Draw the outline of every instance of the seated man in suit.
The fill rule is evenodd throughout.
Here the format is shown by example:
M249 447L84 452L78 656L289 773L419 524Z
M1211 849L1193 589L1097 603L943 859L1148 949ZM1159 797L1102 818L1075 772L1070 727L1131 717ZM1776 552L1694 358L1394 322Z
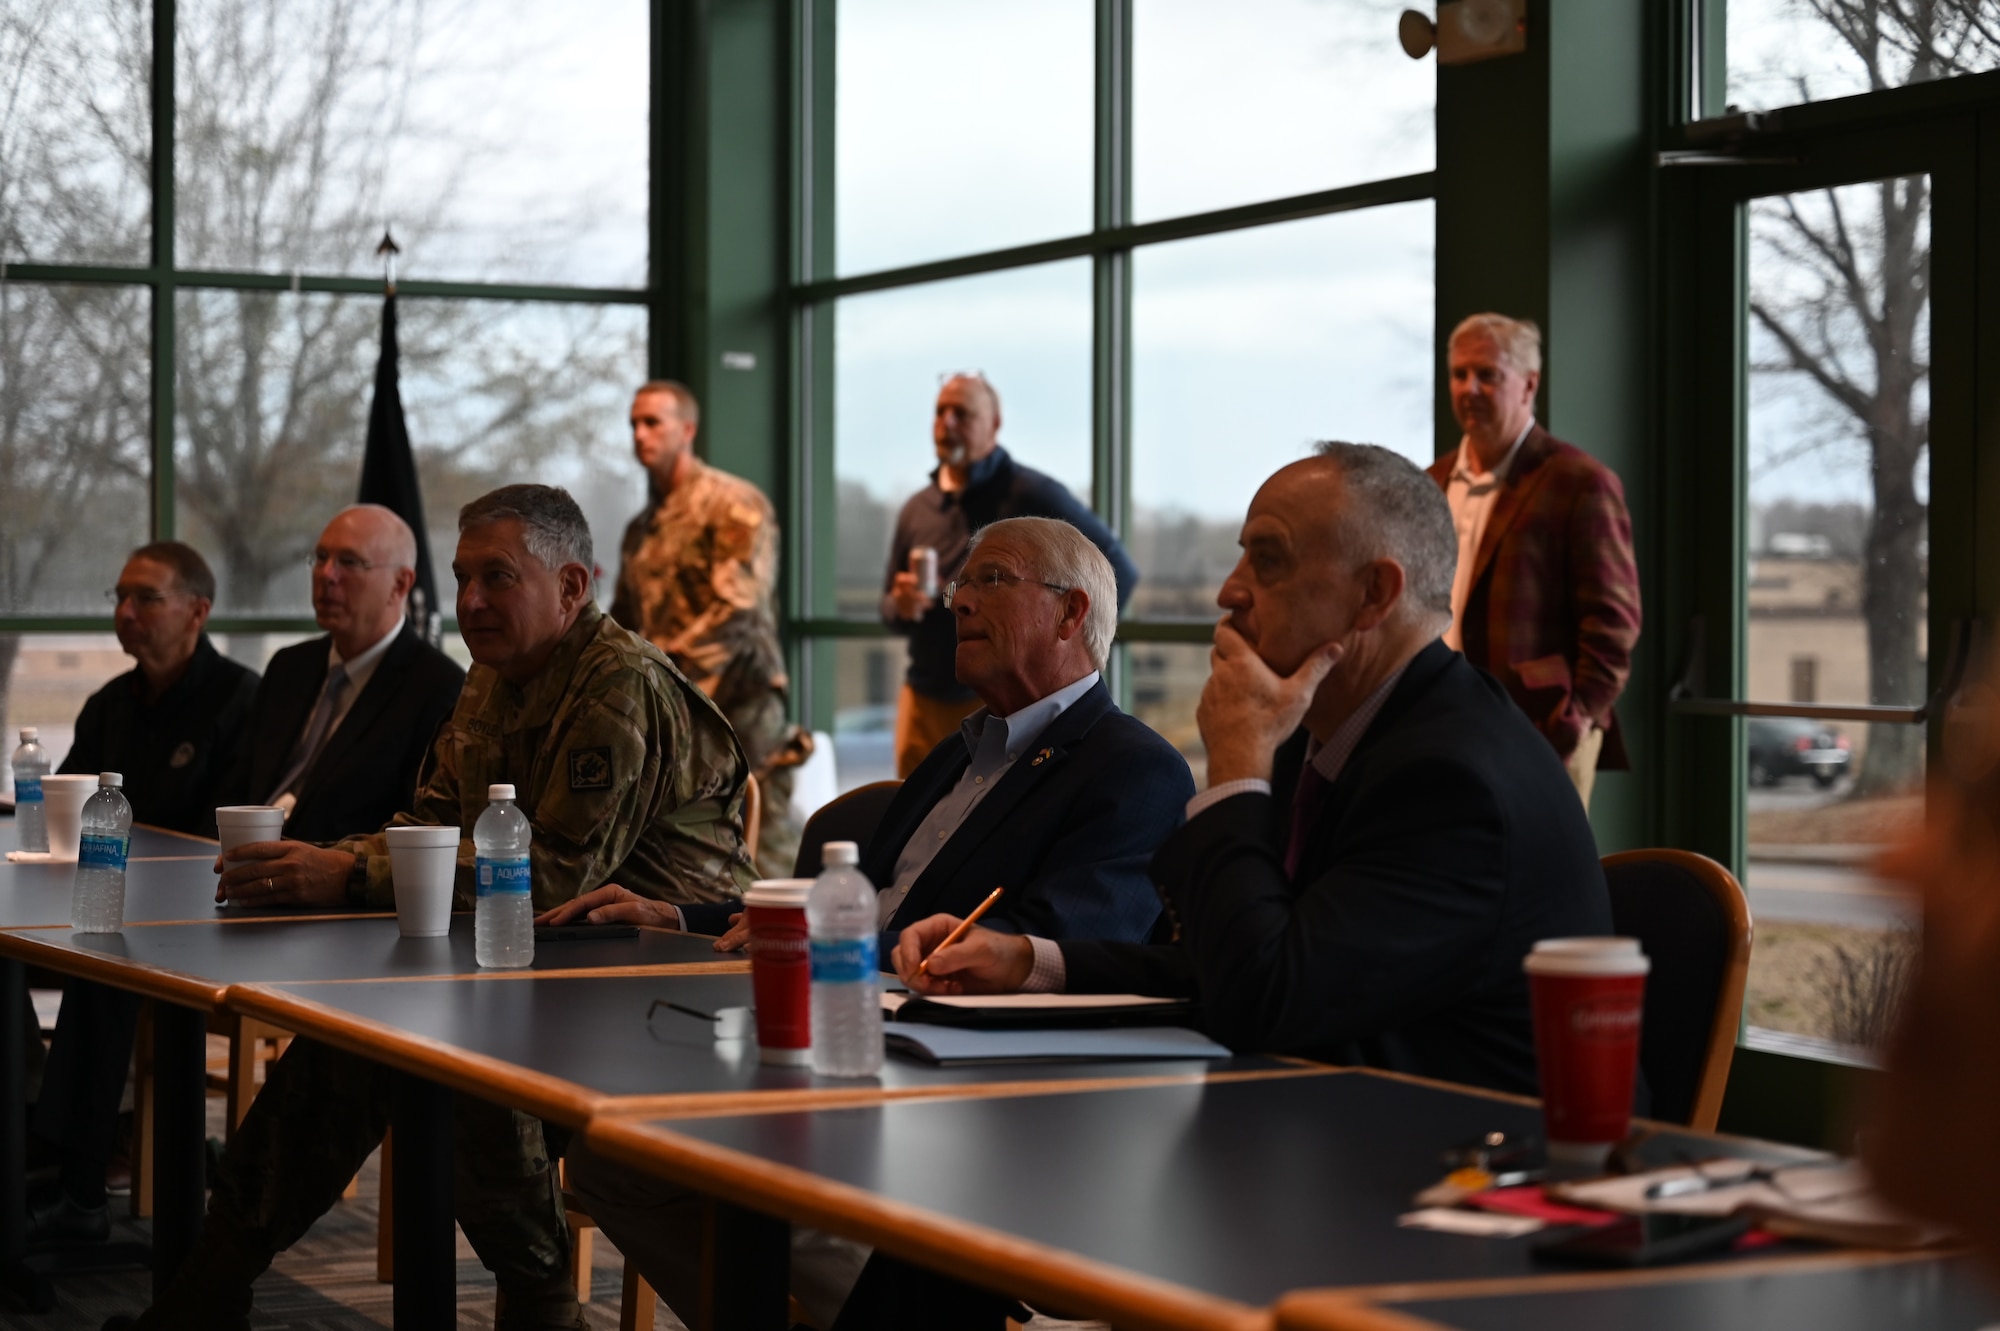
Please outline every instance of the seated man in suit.
M1328 443L1313 457L1283 468L1258 491L1241 532L1242 557L1222 589L1211 676L1196 713L1208 753L1210 785L1151 864L1178 934L1167 946L1017 937L977 928L949 949L938 946L957 920L938 916L905 928L893 961L911 988L926 992L988 992L1035 988L1196 995L1212 1034L1232 1046L1377 1067L1529 1095L1538 1089L1524 957L1538 939L1610 932L1609 900L1590 827L1559 759L1498 683L1438 640L1448 621L1457 542L1444 496L1411 463L1379 447Z
M470 905L473 856L470 833L492 783L512 783L532 830L532 895L549 907L616 877L647 893L686 902L739 896L752 877L741 825L748 764L722 713L654 647L610 621L592 601L590 530L572 497L555 487L514 484L463 507L454 572L460 628L475 664L417 779L411 811L394 815L391 825L452 825L462 830L457 896ZM253 1280L328 1208L383 1136L393 1082L388 1068L300 1037L276 1064L215 1172L209 1208L199 1243L174 1281L137 1325L149 1328L247 1328ZM455 1097L456 1218L502 1291L499 1328L574 1328L580 1318L569 1272L570 1242L550 1150L538 1119L461 1093ZM318 847L295 839L240 846L226 858L220 889L230 901L253 906L348 903L380 909L394 903L386 837L377 831Z
M406 624L403 608L415 579L416 543L408 524L387 508L365 504L343 510L324 528L313 555L312 594L316 620L328 635L283 649L273 656L251 702L249 722L230 773L213 792L202 786L203 820L210 822L215 804L276 803L288 809L286 833L302 840L324 840L377 827L412 804L419 763L457 698L465 673ZM37 1118L37 1133L61 1144L62 1191L31 1209L31 1228L40 1243L101 1241L109 1237L109 1216L103 1190L140 1002L137 994L75 980L66 989ZM341 687L326 684L337 668Z
M274 804L287 809L286 836L303 841L324 841L376 828L412 805L419 765L457 701L465 672L422 637L404 613L416 576L416 537L400 516L380 505L355 505L338 512L322 532L312 555L312 598L316 621L327 635L282 649L271 657L256 696L249 739L225 793L225 803Z
M958 580L945 590L958 630L957 675L985 704L936 747L903 785L863 850L863 872L880 887L878 914L889 947L901 929L940 910L968 912L999 885L1008 890L985 918L1009 933L1137 944L1155 933L1161 904L1144 871L1153 851L1177 826L1193 785L1187 763L1158 733L1118 709L1099 677L1116 627L1116 583L1109 560L1081 533L1061 520L1030 517L997 521L976 534ZM693 1310L700 1248L698 1199L684 1189L642 1178L573 1147L569 1177L598 1223L673 1307ZM668 907L607 887L571 902L549 920L635 921L718 932L726 926L729 907ZM859 1268L863 1251L799 1230L795 1290L827 1325ZM718 948L738 945L740 929L718 941Z

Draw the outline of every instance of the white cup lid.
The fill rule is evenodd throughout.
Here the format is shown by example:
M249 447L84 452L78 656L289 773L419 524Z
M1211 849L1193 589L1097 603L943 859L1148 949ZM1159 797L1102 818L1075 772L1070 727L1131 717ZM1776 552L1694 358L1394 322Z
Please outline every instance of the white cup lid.
M1580 937L1540 940L1522 964L1528 974L1598 976L1644 975L1650 971L1650 961L1642 954L1638 939L1621 937Z
M501 783L489 785L488 790L488 802L500 800L513 800L517 797L514 785Z
M390 847L423 848L457 847L463 838L460 829L454 826L426 825L418 826L401 825L385 828L385 838Z
M744 904L763 908L804 908L814 879L793 879L757 880L743 898Z

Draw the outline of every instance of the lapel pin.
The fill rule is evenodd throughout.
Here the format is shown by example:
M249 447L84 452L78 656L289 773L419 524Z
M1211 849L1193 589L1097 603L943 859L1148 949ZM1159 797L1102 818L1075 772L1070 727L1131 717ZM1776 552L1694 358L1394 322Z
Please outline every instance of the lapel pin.
M1031 766L1039 766L1046 760L1053 756L1053 752L1052 748L1043 748L1031 762Z

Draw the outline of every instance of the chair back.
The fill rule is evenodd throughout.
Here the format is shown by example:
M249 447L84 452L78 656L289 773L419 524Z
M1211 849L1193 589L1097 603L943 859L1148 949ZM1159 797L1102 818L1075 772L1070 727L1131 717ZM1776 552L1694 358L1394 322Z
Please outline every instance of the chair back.
M1674 849L1644 849L1614 854L1603 859L1615 934L1637 938L1651 963L1645 991L1640 1060L1651 1094L1653 1118L1712 1131L1719 1113L1736 1042L1752 937L1751 916L1743 889L1728 869L1701 855Z
M807 822L802 832L794 869L794 877L815 877L822 871L822 849L829 841L848 840L856 842L864 850L902 782L898 780L886 780L860 786L837 797L819 809Z

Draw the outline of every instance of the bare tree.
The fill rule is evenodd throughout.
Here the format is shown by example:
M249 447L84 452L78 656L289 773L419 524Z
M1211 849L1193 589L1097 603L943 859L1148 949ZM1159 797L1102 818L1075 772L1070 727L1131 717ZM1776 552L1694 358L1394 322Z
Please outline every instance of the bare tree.
M1803 378L1864 443L1873 502L1863 543L1863 587L1871 702L1905 704L1921 696L1923 685L1918 634L1926 587L1924 558L1927 506L1918 487L1928 445L1929 319L1931 276L1928 179L1912 176L1760 201L1752 208L1757 242L1781 280L1753 293L1749 312L1776 352L1754 368ZM1857 61L1871 91L1991 66L2000 54L2000 18L1988 0L1795 0L1835 36L1839 50ZM1921 771L1923 733L1917 727L1875 725L1857 795L1906 790ZM1791 79L1801 102L1814 97L1812 73Z

